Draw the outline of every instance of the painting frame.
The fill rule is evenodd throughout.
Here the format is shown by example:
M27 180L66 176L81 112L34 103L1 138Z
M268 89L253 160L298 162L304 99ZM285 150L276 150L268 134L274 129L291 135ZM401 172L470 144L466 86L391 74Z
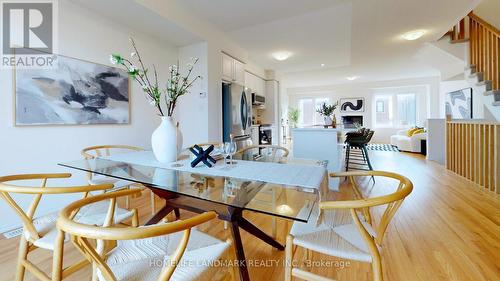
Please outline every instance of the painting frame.
M109 69L113 69L123 73L127 80L126 84L126 88L128 96L127 99L128 99L126 108L127 116L126 122L109 122L87 123L38 123L28 124L19 122L18 117L18 104L19 100L18 93L18 87L17 87L19 80L18 71L20 70L16 67L12 67L12 92L13 96L12 103L12 121L14 127L54 127L83 126L95 126L118 125L116 126L130 125L132 122L132 81L128 75L127 72L121 69L114 66L103 64L88 60L70 56L58 54L52 54L55 56L66 59L73 60L83 63L90 64L101 67Z
M366 103L365 102L365 98L363 97L356 97L352 98L340 98L340 112L343 113L354 113L365 112ZM359 106L359 102L361 102L360 108L359 109L355 109L355 107ZM350 107L349 108L349 109L346 108Z
M474 119L474 112L473 108L474 104L474 99L473 97L474 91L472 87L468 87L454 91L448 92L445 96L445 115L451 117L451 119L462 120L470 120ZM460 104L457 103L456 100L462 100L463 102L462 95L465 101ZM460 107L460 105L466 105L466 108Z

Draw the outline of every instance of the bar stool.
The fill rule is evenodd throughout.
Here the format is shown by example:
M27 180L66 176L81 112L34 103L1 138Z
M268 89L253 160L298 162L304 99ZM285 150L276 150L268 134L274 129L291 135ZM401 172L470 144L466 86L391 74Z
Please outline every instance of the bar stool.
M364 128L357 132L348 133L345 143L346 143L346 154L345 161L346 171L353 170L362 170L371 171L373 170L366 147L366 146L371 140L375 131Z

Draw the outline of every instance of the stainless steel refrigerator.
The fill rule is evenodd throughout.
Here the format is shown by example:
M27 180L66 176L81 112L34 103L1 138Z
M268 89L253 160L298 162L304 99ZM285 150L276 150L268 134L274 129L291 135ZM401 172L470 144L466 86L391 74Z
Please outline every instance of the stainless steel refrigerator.
M249 89L245 89L243 86L232 83L222 83L222 90L223 114L223 138L224 142L230 142L230 135L232 135L237 145L238 151L244 147L252 145L251 135L252 110L251 105L252 101L251 96L251 92Z

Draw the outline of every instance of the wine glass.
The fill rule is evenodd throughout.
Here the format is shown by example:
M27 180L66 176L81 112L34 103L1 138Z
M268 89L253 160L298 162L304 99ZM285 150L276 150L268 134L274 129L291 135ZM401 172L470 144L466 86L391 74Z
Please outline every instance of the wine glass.
M227 158L230 154L230 149L231 143L229 142L225 142L222 147L222 151L224 156L224 162L226 166L227 164Z
M237 150L237 146L235 142L231 142L229 143L228 152L230 156L230 164L235 164L235 162L233 162L233 156L236 152Z

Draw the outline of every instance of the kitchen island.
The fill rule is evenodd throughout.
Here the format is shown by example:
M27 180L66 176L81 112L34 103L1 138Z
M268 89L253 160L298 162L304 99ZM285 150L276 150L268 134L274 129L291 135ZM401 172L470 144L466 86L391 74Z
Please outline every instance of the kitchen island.
M320 160L327 160L328 162L327 169L329 173L334 172L340 172L342 165L342 154L343 144L339 142L341 131L332 128L312 127L306 127L304 128L298 128L292 129L293 147L293 154L295 158L300 158ZM339 178L329 178L329 189L331 190L338 191L339 187Z

